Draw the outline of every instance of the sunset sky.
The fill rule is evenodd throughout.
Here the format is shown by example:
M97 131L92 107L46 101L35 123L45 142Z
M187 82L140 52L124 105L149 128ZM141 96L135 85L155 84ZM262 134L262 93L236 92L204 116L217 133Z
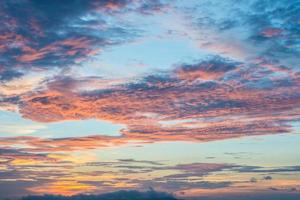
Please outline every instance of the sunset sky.
M0 198L47 194L73 195L78 194L98 194L122 190L146 190L150 188L170 193L180 198L249 194L263 195L268 194L300 194L300 0L0 0Z

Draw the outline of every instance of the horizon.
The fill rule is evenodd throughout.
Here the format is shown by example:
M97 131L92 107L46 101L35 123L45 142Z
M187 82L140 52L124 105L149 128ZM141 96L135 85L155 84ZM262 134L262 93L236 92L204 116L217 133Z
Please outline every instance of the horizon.
M299 0L148 0L2 0L0 4L0 126L0 199L19 199L26 196L61 195L66 198L78 195L116 195L120 193L127 195L135 194L147 199L149 187L158 198L170 198L190 200L244 199L249 200L268 198L292 200L300 196L300 8Z

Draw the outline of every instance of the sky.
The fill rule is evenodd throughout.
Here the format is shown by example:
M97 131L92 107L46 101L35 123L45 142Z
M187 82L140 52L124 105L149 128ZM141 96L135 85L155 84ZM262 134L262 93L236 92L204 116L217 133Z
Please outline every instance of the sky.
M86 0L1 0L0 6L0 198L13 198L29 195L52 194L56 195L99 194L123 190L133 190L144 191L150 189L170 193L181 199L243 195L288 195L300 195L300 0Z

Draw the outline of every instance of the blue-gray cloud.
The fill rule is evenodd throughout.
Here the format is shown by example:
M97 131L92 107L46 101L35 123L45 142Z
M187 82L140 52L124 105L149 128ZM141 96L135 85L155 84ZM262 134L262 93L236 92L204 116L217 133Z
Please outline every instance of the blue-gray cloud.
M82 0L66 1L51 0L47 1L14 0L10 1L5 0L0 2L0 21L2 25L0 31L0 52L2 56L0 60L0 80L4 81L19 77L23 74L37 68L43 70L57 68L66 68L71 65L78 64L98 53L107 46L119 44L133 39L138 35L138 31L120 18L114 16L116 13L123 12L149 13L154 12L162 5L159 0L155 2L149 1L115 0L105 0L101 1L93 0L87 2ZM138 5L130 6L134 3Z

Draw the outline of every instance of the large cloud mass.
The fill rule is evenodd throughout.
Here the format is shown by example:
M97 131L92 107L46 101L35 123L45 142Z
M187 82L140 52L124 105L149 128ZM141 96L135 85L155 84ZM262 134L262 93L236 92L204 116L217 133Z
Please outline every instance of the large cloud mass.
M149 75L135 82L117 86L110 89L91 90L87 91L76 88L76 80L68 78L60 78L49 83L48 89L31 94L22 98L19 105L20 113L25 117L36 121L47 122L66 120L78 120L95 118L128 125L126 129L121 130L122 137L133 140L151 141L164 140L197 140L204 141L250 135L268 134L289 132L293 129L288 123L299 119L299 75L295 74L291 77L281 76L273 77L274 71L261 67L233 61L217 57L192 65L183 65L171 72L158 75ZM68 87L61 88L61 82Z

